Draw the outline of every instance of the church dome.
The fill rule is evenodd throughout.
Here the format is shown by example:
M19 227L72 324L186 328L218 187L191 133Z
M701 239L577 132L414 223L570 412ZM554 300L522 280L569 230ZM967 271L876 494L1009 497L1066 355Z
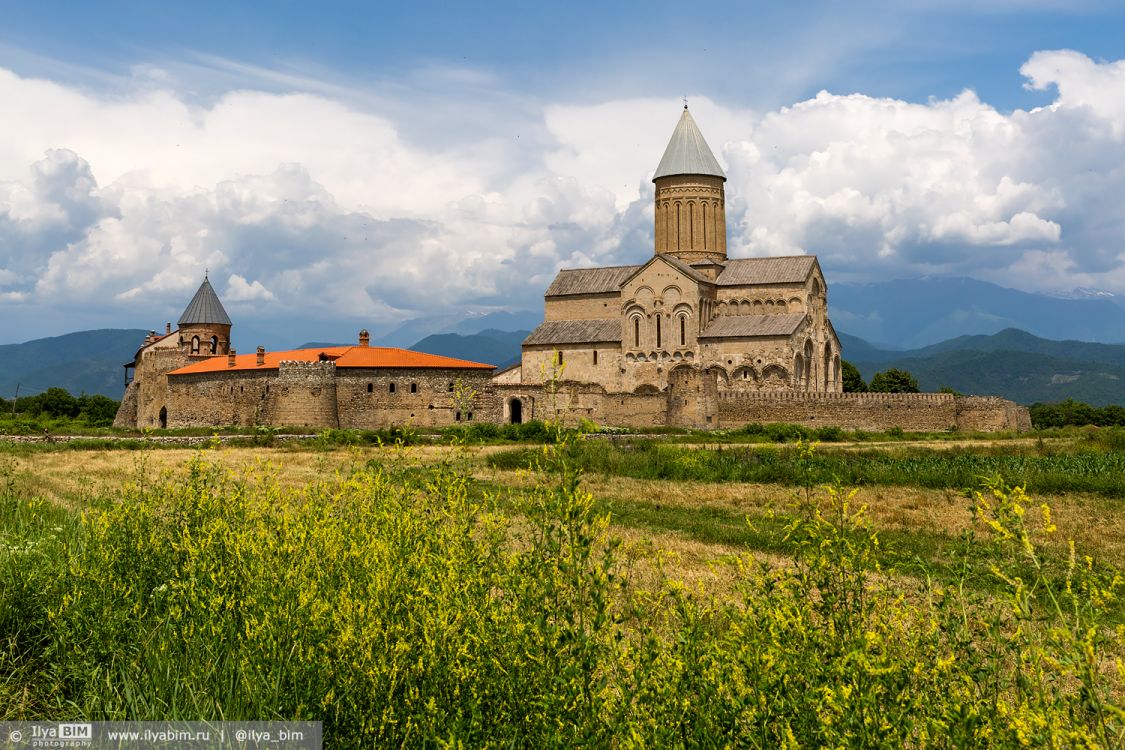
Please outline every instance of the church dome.
M659 178L680 175L705 175L726 179L722 169L705 140L686 106L653 177L653 181Z
M178 321L179 326L200 325L222 325L231 326L232 322L222 305L216 293L206 277Z

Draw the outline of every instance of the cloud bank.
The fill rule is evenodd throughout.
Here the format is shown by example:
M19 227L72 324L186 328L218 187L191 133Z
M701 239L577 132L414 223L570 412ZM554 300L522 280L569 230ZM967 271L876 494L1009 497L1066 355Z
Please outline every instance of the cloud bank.
M558 267L643 261L651 252L651 175L678 115L675 105L649 99L545 106L528 114L497 113L493 131L437 141L418 136L425 113L395 119L350 97L320 93L230 90L202 105L168 79L146 70L131 89L102 94L0 70L0 99L10 105L0 125L0 335L8 341L81 327L76 317L107 324L154 327L180 310L207 269L237 322L287 319L367 321L373 329L406 318L458 310L537 308L544 288ZM692 98L693 113L728 172L728 228L732 256L818 253L831 280L876 280L928 274L973 276L1024 289L1054 291L1091 286L1125 294L1125 149L1125 61L1101 62L1072 51L1037 52L1020 68L1028 88L1054 92L1049 106L1001 113L968 90L951 99L916 102L826 93L775 111L755 112Z

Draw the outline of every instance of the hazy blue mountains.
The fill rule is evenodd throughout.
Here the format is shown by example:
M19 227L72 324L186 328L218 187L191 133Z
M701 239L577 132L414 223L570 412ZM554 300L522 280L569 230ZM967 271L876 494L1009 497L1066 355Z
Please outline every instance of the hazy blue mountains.
M867 380L877 371L893 367L908 370L916 376L923 391L933 391L943 387L974 395L1000 395L1021 403L1054 402L1071 398L1096 405L1125 404L1125 346L1073 341L1047 340L1018 329L1007 329L992 335L961 336L918 349L899 351L881 349L862 339L844 334L840 335L844 358L854 363Z
M1125 343L1125 302L1111 295L1094 293L1065 298L1023 292L968 278L920 279L861 284L829 283L829 314L837 331L844 331L886 349L915 349L965 335L991 335L1012 327L1045 339L1093 341L1108 343Z
M504 331L496 329L487 329L478 333L470 334L447 333L430 335L410 347L413 350L495 365L500 370L520 361L522 341L529 335L530 330Z
M105 395L119 400L124 392L124 363L132 360L148 332L141 329L102 329L73 333L16 344L0 345L0 396L11 399L19 383L21 395L33 395L53 386L63 387L75 395L82 393Z

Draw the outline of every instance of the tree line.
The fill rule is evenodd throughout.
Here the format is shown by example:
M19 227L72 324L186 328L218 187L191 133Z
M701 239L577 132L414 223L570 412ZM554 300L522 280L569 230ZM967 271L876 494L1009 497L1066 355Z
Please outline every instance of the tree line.
M66 420L80 422L86 426L99 427L111 426L118 410L119 402L100 394L82 394L75 396L62 387L52 387L41 393L17 398L13 400L0 398L0 419L9 419L21 417L39 418L44 417L56 420Z
M1070 399L1061 402L1048 404L1038 403L1029 406L1033 426L1040 429L1044 428L1091 425L1104 427L1115 426L1125 426L1125 407L1117 405L1109 405L1102 407L1097 407Z
M863 392L886 393L920 393L918 381L909 371L893 368L874 374L870 383L865 381L857 368L850 362L842 359L842 382L844 392L859 393Z
M1029 407L1033 427L1040 429L1073 426L1125 426L1125 407L1114 405L1098 407L1070 399L1057 403L1036 403ZM843 392L858 393L867 392L890 393L919 393L918 381L909 371L893 368L874 374L870 383L865 382L857 368L845 359L842 363ZM957 393L951 389L943 388L939 392Z

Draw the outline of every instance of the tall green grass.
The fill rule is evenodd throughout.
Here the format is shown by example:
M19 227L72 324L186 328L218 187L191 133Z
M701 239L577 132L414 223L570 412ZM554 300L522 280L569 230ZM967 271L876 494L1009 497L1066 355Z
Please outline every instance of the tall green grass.
M0 471L0 636L9 670L0 690L0 718L170 719L322 719L329 747L1061 747L1113 747L1124 739L1119 691L1125 671L1106 659L1122 636L1104 626L1105 603L1122 593L1122 580L1077 557L1061 571L1045 570L1037 546L1052 525L1022 492L996 485L976 497L981 536L972 542L992 550L987 569L1004 585L999 598L967 592L955 584L903 591L878 561L879 540L851 494L805 490L794 498L793 517L776 533L793 562L775 567L742 555L736 562L734 594L719 599L665 577L642 587L591 496L580 486L570 439L541 451L542 484L498 503L475 500L467 474L455 463L429 470L391 458L318 479L297 493L283 491L269 472L240 479L203 453L176 478L153 480L142 469L130 488L77 516L36 501L13 473Z
M913 449L822 450L807 463L798 447L741 447L695 448L651 441L620 445L586 440L571 447L573 462L585 471L643 479L715 482L751 482L797 486L811 478L816 485L838 481L850 486L881 485L963 489L978 486L983 478L1001 476L1032 491L1047 493L1078 491L1095 493L1110 497L1125 497L1125 450L1096 450L1046 454L998 449L971 448L939 450ZM495 468L510 470L528 468L538 457L534 449L517 449L491 454L487 460Z

